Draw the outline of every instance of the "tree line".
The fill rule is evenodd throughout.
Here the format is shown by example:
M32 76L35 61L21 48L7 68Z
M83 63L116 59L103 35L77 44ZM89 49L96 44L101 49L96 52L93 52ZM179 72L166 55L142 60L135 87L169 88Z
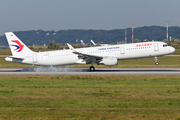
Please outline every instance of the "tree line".
M56 31L52 30L50 31L38 30L22 31L18 31L14 32L26 45L30 46L35 45L35 46L40 45L44 45L44 44L48 45L53 41L60 44L64 45L67 43L75 44L79 44L81 39L82 40L86 43L90 43L91 38L95 43L99 43L103 42L105 44L109 44L124 43L125 37L125 29L104 30L83 30L79 29L79 30L74 29L76 30L71 29L73 30L62 30ZM142 27L134 28L134 39L142 42L143 41L151 41L153 40L158 41L162 41L167 38L166 37L166 27L158 26L146 26ZM180 37L180 27L174 26L170 27L169 28L169 36L177 42L177 41ZM127 28L127 39L128 43L132 42L132 30L131 28ZM4 35L0 37L0 46L4 45L8 46L7 41Z

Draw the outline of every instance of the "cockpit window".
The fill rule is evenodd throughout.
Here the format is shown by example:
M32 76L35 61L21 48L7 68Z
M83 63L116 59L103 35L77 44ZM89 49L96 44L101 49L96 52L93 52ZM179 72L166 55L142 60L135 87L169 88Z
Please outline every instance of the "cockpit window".
M164 43L163 47L167 47L169 45L165 44Z

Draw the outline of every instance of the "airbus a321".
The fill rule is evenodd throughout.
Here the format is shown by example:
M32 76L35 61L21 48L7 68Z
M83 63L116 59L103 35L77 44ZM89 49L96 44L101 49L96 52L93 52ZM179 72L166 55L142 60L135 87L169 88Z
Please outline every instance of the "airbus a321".
M78 64L91 64L90 68L90 71L95 71L94 64L102 64L106 66L113 66L118 64L118 60L133 59L140 58L155 57L155 64L158 65L157 57L160 56L167 55L172 53L176 50L173 47L169 46L165 43L163 42L159 42L155 41L149 42L134 43L126 44L113 45L103 46L91 47L74 49L71 45L67 43L67 44L69 48L68 50L57 50L53 51L37 52L31 51L16 35L11 32L10 32L5 33L5 34L12 53L12 56L6 57L5 60L8 61L18 63L35 65L42 66L60 66Z

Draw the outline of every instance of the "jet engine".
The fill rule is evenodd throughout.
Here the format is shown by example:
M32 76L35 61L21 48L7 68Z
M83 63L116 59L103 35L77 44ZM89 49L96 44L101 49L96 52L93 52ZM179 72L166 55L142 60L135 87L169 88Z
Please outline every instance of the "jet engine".
M116 57L114 56L106 56L108 57L104 57L100 63L105 65L106 66L113 66L117 65L118 61Z

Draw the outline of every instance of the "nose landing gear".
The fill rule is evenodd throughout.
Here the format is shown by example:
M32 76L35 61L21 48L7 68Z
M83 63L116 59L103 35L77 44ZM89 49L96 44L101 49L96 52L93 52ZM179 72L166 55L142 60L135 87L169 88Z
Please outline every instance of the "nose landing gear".
M157 57L153 58L155 59L155 64L158 65L159 65L159 63Z

